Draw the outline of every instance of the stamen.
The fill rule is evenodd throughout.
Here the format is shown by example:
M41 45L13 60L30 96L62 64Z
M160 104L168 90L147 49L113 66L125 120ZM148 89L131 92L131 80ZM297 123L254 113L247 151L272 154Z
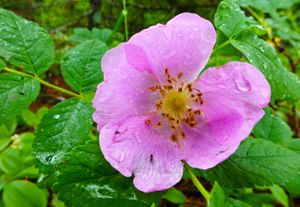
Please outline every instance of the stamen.
M169 124L168 126L173 132L170 138L172 142L178 142L180 138L186 138L186 135L182 129L182 123L186 123L189 127L195 127L197 123L196 116L202 116L202 111L198 107L194 111L193 108L196 107L194 103L198 104L203 105L202 92L198 89L193 87L193 83L187 83L179 79L183 78L183 72L179 72L175 77L170 75L168 67L164 72L166 77L167 83L163 85L156 85L149 88L152 91L158 91L161 97L156 103L156 111L160 114L162 119L165 119ZM155 125L157 128L161 127L163 122L160 119ZM145 120L147 126L152 124L151 120Z
M151 125L152 123L153 122L149 119L146 119L145 122L147 125Z
M178 141L177 135L173 134L171 136L171 141L176 142Z
M159 121L156 125L157 129L158 128L162 127L162 123Z

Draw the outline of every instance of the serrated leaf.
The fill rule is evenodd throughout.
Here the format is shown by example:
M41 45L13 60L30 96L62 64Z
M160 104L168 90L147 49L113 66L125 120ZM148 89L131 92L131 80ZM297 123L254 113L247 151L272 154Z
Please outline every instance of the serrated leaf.
M92 125L92 113L93 111L90 105L85 101L73 98L66 100L54 106L43 118L37 129L35 142L34 143L34 155L38 162L38 166L42 172L47 172L52 171L52 166L58 164L68 151L69 151L77 145L81 144L88 140L88 136L87 136Z
M220 185L232 188L252 187L256 185L269 185L276 184L282 186L290 192L294 194L300 193L300 156L296 153L280 145L274 144L273 142L263 139L257 139L247 138L241 145L235 153L226 161L212 169L202 172L207 179L211 181L217 181Z
M0 55L10 63L16 66L23 67L26 72L30 73L41 74L50 68L54 61L54 45L52 40L50 36L45 29L41 28L37 24L20 17L9 11L0 8Z
M29 77L22 76L13 74L1 74L0 77L0 125L13 118L19 114L25 109L35 100L39 93L40 85L38 81Z
M220 3L216 12L214 22L216 27L220 30L229 38L233 38L243 32L254 29L263 31L263 30L262 26L257 23L254 19L253 17L246 17L244 13L236 3L235 2L237 1L231 0L225 0Z
M288 100L292 102L296 101L300 99L300 81L294 74L286 70L273 48L255 34L251 29L254 28L254 23L252 22L252 18L246 17L234 0L224 0L219 6L215 15L215 24L218 30L221 30L229 38L227 43L229 43L245 55L249 62L261 70L264 75L265 75L271 86L272 92L272 98L275 99Z
M46 207L47 205L47 201L46 194L34 184L28 181L22 180L17 180L7 184L4 186L3 199L4 203L6 207L15 207L19 206L26 207Z
M282 142L292 137L292 132L290 128L287 123L285 123L282 119L271 114L271 110L272 109L269 108L265 109L265 113L266 112L264 116L255 127L253 130L254 135L259 138L263 138L268 139L275 142Z
M63 162L57 168L58 181L54 186L54 190L58 192L58 197L68 205L71 205L75 207L96 207L101 206L120 207L118 206L127 207L135 206L144 207L149 207L152 203L157 201L160 197L162 193L151 193L145 194L135 189L132 183L132 179L127 178L123 176L118 172L114 170L101 154L98 142L93 141L85 144L74 149L65 157Z
M112 30L108 29L103 29L93 28L91 31L86 28L75 28L74 30L74 34L69 38L73 41L81 43L82 42L89 40L93 40L93 39L102 41L103 42L107 42L109 39L112 33Z
M98 83L104 78L102 74L100 65L100 61L103 55L108 48L103 42L96 40L89 40L91 41L86 41L67 52L63 59L61 63L62 70L62 74L67 83L76 91L81 92L94 92Z

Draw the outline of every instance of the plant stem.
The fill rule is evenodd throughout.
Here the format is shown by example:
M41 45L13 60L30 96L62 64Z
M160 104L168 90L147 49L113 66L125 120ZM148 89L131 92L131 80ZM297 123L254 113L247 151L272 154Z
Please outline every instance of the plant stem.
M12 69L6 67L2 69L8 72L20 75L24 76L31 77L33 78L34 77L29 74L25 73L23 73L23 72Z
M213 52L214 52L228 45L229 43L230 45L231 39L231 38L227 40L220 45L215 48Z
M57 91L61 92L65 94L67 94L71 96L77 97L78 98L82 98L81 95L77 94L73 92L57 86L50 83L41 79L37 76L34 77L42 84Z
M61 92L65 94L79 98L82 98L82 96L73 92L57 86L50 83L41 79L36 75L35 76L19 71L5 67L3 70L8 72L16 74L33 78L39 81L39 83L43 84L44 85L57 91Z
M113 28L113 30L109 38L108 39L107 43L110 44L112 41L116 33L119 29L121 26L122 22L124 18L123 12L122 11L119 15L119 16Z
M204 187L193 172L192 171L191 167L190 167L186 164L185 166L188 172L193 183L196 187L206 200L207 202L209 199L210 194L209 193Z
M127 0L123 0L123 8L122 13L124 17L124 21L125 31L125 36L127 42L128 39L128 27L127 16L126 1Z

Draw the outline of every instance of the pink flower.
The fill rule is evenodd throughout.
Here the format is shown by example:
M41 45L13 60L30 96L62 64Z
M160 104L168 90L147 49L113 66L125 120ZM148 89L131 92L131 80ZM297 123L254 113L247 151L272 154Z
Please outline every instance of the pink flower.
M247 63L239 62L231 62L223 66L207 69L198 79L198 75L208 61L216 40L216 35L213 25L208 21L195 14L183 13L172 19L165 25L158 24L142 31L133 36L129 41L121 44L107 52L102 60L102 68L104 75L104 82L98 85L97 92L92 104L95 108L94 119L100 132L100 147L106 159L116 169L125 176L135 175L134 184L140 191L149 192L163 190L171 187L181 180L183 170L183 160L194 168L205 169L211 168L223 161L236 151L241 141L249 135L252 129L264 114L263 108L268 104L270 97L270 87L263 75L253 66Z

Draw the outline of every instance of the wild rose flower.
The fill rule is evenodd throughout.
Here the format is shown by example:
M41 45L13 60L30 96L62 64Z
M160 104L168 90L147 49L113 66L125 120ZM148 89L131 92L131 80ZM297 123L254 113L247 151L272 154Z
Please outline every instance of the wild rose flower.
M162 190L172 187L181 179L183 171L183 160L194 168L205 169L213 167L227 158L237 149L241 141L247 137L256 123L261 119L264 114L263 108L268 104L270 97L270 87L263 75L253 66L247 63L239 62L231 62L219 67L207 69L199 78L197 76L208 61L216 40L216 33L212 24L208 21L195 14L183 13L171 19L166 25L158 24L142 31L133 36L129 41L121 44L107 52L102 60L102 68L104 75L104 82L98 85L97 92L92 104L96 109L94 119L100 132L100 147L105 157L112 166L125 176L135 175L134 184L139 190L146 192Z

